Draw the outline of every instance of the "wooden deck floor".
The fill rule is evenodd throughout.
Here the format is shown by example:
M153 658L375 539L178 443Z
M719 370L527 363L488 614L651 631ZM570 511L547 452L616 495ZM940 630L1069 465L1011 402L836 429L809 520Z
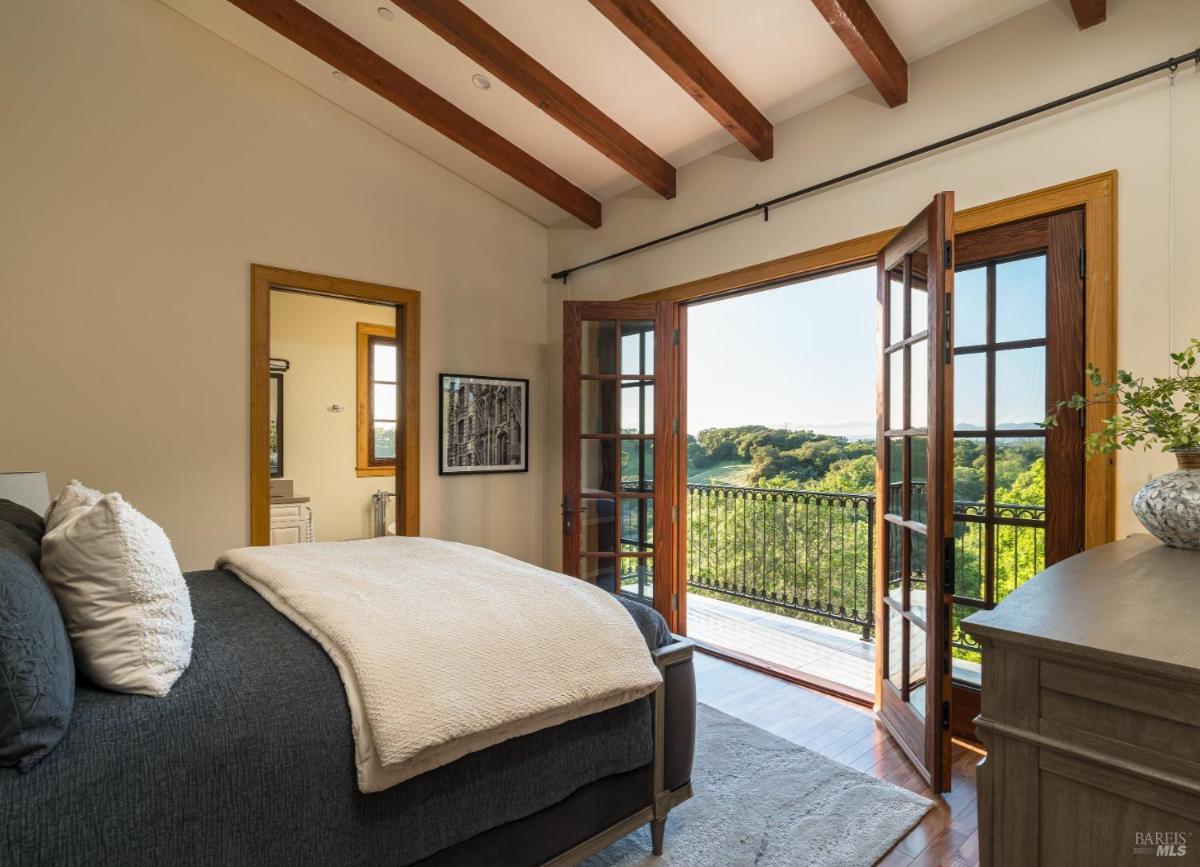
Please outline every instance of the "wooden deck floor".
M929 791L890 736L875 721L870 710L704 654L697 654L695 661L699 701L850 766L934 799L935 807L879 864L884 865L950 865L954 867L978 864L975 770L981 754L955 743L952 790L939 799Z
M753 609L735 602L689 593L687 600L687 633L689 637L710 645L758 659L779 667L841 685L868 695L873 693L875 674L875 643L861 641L861 633L812 623L795 617Z

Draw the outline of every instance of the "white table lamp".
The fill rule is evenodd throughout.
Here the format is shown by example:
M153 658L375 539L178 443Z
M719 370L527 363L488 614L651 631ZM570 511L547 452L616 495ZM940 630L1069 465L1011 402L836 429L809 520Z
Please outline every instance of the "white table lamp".
M50 505L50 498L47 478L45 472L0 472L0 499L7 499L29 508L43 516Z

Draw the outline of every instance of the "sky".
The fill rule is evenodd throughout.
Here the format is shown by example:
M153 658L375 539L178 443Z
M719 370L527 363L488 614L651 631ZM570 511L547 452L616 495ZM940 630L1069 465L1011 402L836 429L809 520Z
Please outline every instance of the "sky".
M852 437L875 438L876 366L876 269L871 266L740 296L688 307L687 432L694 435L706 428L756 424ZM996 265L996 339L1001 342L1045 337L1045 256L1040 255ZM1044 347L1000 350L996 356L996 425L1031 427L1046 416ZM961 347L985 342L986 279L983 268L971 268L955 274L955 343ZM984 355L958 355L955 361L955 425L961 429L983 426L986 392Z
M875 437L876 355L875 270L873 266L688 308L688 387L687 428L693 435L706 428L758 424L779 428L808 429L836 435Z

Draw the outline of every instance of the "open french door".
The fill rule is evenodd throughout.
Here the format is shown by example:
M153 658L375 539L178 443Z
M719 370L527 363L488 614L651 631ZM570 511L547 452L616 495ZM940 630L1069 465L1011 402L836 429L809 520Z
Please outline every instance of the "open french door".
M951 310L954 272L953 245L953 193L942 192L880 252L878 259L878 287L877 514L876 591L877 633L877 691L880 719L936 792L950 787L951 661L950 630L953 593L952 504L953 430L953 343Z
M564 302L563 453L563 571L613 592L641 600L659 611L673 630L678 630L678 590L675 576L677 449L676 383L677 347L673 304L650 302L568 302Z

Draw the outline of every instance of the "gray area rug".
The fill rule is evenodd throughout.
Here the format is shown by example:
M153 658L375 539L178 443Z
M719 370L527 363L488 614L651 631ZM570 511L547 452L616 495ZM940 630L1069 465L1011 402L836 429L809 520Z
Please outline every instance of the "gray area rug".
M648 867L712 867L802 865L862 867L874 864L925 815L932 805L928 799L848 767L700 703L696 759L692 778L694 797L669 813L663 858L652 856L648 824L584 862L589 867L644 865Z

